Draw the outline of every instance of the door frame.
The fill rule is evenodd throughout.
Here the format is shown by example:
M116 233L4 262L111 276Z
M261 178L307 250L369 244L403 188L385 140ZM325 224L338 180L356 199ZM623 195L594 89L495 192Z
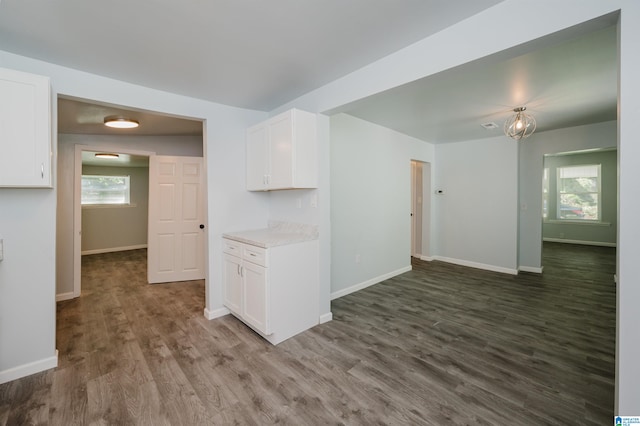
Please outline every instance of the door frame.
M410 255L418 259L425 260L434 260L431 256L432 244L432 202L431 198L432 176L431 177L432 169L431 162L421 161L423 160L410 159L410 171L411 181L410 185L411 199L411 215L410 220L411 244ZM419 250L416 249L416 228L420 229L420 246ZM420 200L416 199L419 195Z
M112 152L149 157L156 154L155 152L134 150L123 148L114 149L113 146L99 145L75 145L74 160L74 184L73 201L74 205L73 212L73 295L74 299L81 295L81 256L82 234L81 236L82 222L81 193L82 163L82 152ZM206 250L205 252L205 262L206 260Z

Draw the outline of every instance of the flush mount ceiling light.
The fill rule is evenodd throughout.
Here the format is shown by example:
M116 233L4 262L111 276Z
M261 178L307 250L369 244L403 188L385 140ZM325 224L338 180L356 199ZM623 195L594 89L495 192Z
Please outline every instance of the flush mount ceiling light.
M526 107L518 107L513 110L515 114L505 121L504 130L505 134L515 140L519 140L529 136L536 130L536 120L529 114L525 113Z
M117 159L119 158L119 154L113 153L96 153L95 156L96 158L113 159Z
M135 120L128 118L120 116L110 116L104 118L104 124L109 127L113 128L124 129L128 129L135 128L139 126L139 122Z

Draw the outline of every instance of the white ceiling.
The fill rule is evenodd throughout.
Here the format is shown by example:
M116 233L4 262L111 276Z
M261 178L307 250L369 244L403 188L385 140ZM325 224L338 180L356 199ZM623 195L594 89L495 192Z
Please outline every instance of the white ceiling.
M118 158L99 158L94 155L102 151L91 152L93 151L82 151L82 165L97 166L120 167L149 167L149 157L137 155L118 153Z
M224 0L170 2L165 0L129 2L119 0L109 3L109 7L88 1L54 0L1 0L0 5L0 49L137 84L226 104L267 111L492 5L500 0L362 0L313 2L296 0ZM336 109L329 113L344 112L433 143L478 139L501 134L502 124L513 107L523 105L536 117L539 131L616 119L617 92L615 16L553 38L553 43L536 41L501 54L434 75ZM59 133L107 134L178 135L202 134L202 122L73 99L59 99ZM106 115L127 115L142 122L138 130L112 131L101 124ZM494 121L500 128L488 132L480 124ZM130 14L119 16L117 11L127 9Z
M608 19L599 22L598 26L610 24L604 28L546 47L521 54L529 49L526 45L498 58L488 58L410 83L344 106L333 112L343 112L429 142L440 143L479 139L503 134L503 124L517 106L525 106L537 123L537 132L613 120L617 118L617 37L615 23ZM498 129L486 130L480 125L493 122L498 125Z
M58 132L70 134L98 134L121 135L137 135L141 136L158 135L170 136L175 135L182 135L199 136L203 134L203 125L202 121L173 117L145 111L128 109L72 99L58 98ZM139 127L131 129L113 129L104 125L104 118L110 116L119 116L133 119L139 122Z
M183 0L179 1L159 0L113 0L106 2L75 0L2 0L0 4L0 49L132 83L229 105L267 111L490 7L502 0L321 0Z

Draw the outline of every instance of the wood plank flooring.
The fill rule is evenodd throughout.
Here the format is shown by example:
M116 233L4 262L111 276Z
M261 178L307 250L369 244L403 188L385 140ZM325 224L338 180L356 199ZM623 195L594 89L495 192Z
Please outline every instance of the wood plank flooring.
M615 249L544 243L544 275L526 274L511 276L442 263L414 261L412 271L332 302L333 320L273 347L231 316L209 321L203 317L204 291L203 281L147 285L144 250L87 256L83 258L83 295L78 299L58 303L57 328L58 368L0 385L0 425L44 424L59 425L109 424L174 425L236 424L347 425L600 425L611 424L614 400L615 310Z

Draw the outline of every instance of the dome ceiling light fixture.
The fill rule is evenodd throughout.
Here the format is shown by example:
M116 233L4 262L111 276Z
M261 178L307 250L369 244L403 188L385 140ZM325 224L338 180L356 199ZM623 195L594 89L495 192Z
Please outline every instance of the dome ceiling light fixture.
M536 120L529 114L525 113L526 107L518 107L513 109L515 114L508 119L506 121L504 125L504 131L506 135L517 141L521 139L529 137L536 129Z
M104 124L109 127L113 128L124 129L128 129L135 128L139 126L139 122L135 120L128 118L120 116L109 116L104 118Z
M119 158L119 154L113 153L96 153L95 156L96 158L113 159L117 159Z

